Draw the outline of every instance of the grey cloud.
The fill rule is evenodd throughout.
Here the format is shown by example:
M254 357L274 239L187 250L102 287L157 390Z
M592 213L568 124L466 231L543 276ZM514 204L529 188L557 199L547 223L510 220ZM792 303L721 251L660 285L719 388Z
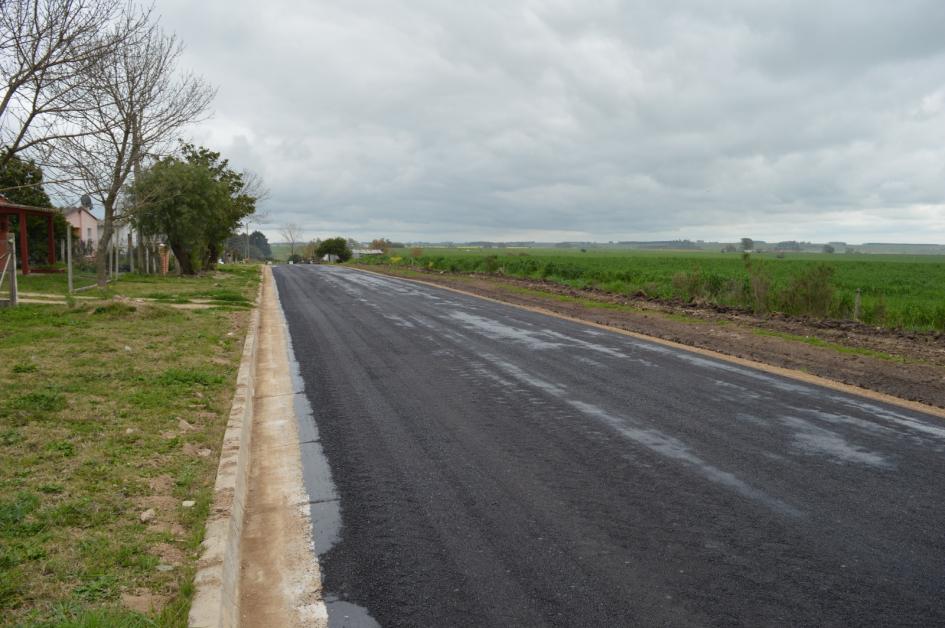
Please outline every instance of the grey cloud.
M158 5L166 22L188 45L187 62L220 86L216 118L193 132L196 138L264 176L273 194L267 203L271 221L303 223L309 236L343 233L363 238L381 235L406 239L497 239L522 234L603 239L734 237L837 239L944 241L945 42L937 28L945 22L945 4L934 0L899 2L791 2L776 6L747 0L646 2L492 1L472 3L355 1L302 3L191 2L166 0Z

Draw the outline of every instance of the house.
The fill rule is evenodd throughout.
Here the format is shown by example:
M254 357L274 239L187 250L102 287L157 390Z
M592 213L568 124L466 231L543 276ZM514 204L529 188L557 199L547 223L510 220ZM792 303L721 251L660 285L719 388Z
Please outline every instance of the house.
M79 240L88 247L93 250L97 247L99 239L99 229L101 221L94 216L88 207L84 206L63 209L63 214L66 220L73 228L78 230Z
M379 249L353 249L352 256L354 259L358 259L362 257L382 255L385 253Z

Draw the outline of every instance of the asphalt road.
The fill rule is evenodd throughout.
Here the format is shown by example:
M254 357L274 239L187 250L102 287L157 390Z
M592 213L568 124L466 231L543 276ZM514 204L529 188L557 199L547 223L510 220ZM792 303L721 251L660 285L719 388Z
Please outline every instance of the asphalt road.
M344 624L339 608L362 607L383 626L875 625L945 625L945 421L605 331L397 279L326 266L276 267L278 289L318 435L340 498L341 534L324 527L320 547L325 590L342 602L331 615L334 625Z

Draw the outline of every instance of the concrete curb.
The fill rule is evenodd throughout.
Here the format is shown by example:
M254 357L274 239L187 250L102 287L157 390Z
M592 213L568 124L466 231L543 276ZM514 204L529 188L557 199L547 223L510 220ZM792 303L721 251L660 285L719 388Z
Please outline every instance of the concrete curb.
M224 437L214 490L213 502L206 526L205 536L194 582L196 590L189 615L188 625L195 628L209 628L234 627L239 625L241 540L250 469L251 441L254 411L256 364L261 299L264 283L272 279L268 273L262 271L262 279L245 340L233 401Z

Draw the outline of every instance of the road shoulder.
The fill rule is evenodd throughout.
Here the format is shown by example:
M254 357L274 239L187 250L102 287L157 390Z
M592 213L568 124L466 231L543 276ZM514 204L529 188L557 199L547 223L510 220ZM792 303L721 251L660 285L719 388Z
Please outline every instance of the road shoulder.
M321 577L312 542L312 527L309 515L309 501L303 482L300 449L294 405L295 392L290 373L286 325L279 305L271 270L266 268L262 298L252 448L252 463L243 534L240 597L241 623L248 626L327 626L327 613L321 595Z

